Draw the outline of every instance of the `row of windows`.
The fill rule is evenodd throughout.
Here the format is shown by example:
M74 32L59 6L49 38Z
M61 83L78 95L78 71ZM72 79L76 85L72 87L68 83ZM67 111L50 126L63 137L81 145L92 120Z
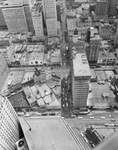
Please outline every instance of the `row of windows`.
M15 140L18 136L18 130L16 130L16 133L13 129L12 127L11 129L11 125L10 127L7 123L7 125L2 123L1 136L11 137L8 139L12 138L12 140Z
M8 99L6 99L6 105L7 107L10 111L16 120L18 119L16 115L16 113L13 108Z
M13 116L10 112L9 114L9 110L5 111L7 110L3 108L1 114L4 114L1 116L1 120L3 116L5 117L6 115L6 120L8 120L14 124L14 127L15 125L17 129L17 121L14 117L13 119Z
M0 143L0 150L6 150L6 148L2 145Z
M15 140L14 142L9 142L8 140L8 136L7 138L5 137L0 137L2 138L1 142L3 140L8 146L9 147L12 149L13 149Z
M16 120L14 122L12 118L11 120L11 118L8 114L6 110L5 111L4 109L3 114L1 117L1 121L5 124L5 121L8 125L9 124L11 123L12 124L12 128L15 127L13 128L18 130L18 124ZM6 113L6 117L5 115ZM9 119L9 123L8 121Z

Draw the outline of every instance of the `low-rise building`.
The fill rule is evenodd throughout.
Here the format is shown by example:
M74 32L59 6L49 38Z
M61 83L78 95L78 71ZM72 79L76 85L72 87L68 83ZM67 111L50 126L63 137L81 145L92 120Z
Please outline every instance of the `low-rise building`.
M113 52L110 52L104 49L102 49L104 50L99 52L98 61L99 64L104 64L105 65L110 64L108 65L112 64L111 65L114 64L115 64L116 60L116 58Z
M115 102L115 97L113 93L109 88L109 84L106 82L103 83L105 84L99 84L95 82L91 82L91 91L88 95L87 104L88 107L92 107L91 106L94 108L101 109L109 108L110 106L114 106Z
M37 104L36 99L33 93L32 92L30 87L28 85L27 87L23 87L23 91L30 106L35 106Z
M61 52L61 50L59 49L55 49L55 51L53 51L50 55L50 61L52 65L62 65Z
M32 52L30 55L29 61L29 65L43 65L44 53L45 52L39 52L41 53L36 52Z

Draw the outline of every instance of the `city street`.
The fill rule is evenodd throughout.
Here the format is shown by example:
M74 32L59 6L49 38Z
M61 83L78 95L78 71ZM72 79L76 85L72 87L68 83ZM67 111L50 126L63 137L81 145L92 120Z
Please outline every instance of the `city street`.
M110 116L106 118L101 114L102 115L96 116L92 115L86 116L81 116L83 115L73 118L65 118L65 120L69 125L72 129L78 138L80 142L80 144L81 142L83 146L84 144L84 148L87 150L91 149L91 147L87 140L86 142L85 136L82 136L81 133L84 132L85 132L86 128L90 126L94 126L94 128L99 129L100 132L100 129L102 133L100 133L106 136L104 137L108 136L105 134L106 131L109 136L112 129L112 133L118 131L118 115L116 114L115 113L114 118L110 118L112 117Z
M97 115L86 115L88 116L83 115L73 118L70 119L66 118L65 120L70 124L72 128L76 128L75 127L79 128L79 129L84 131L84 128L88 125L103 125L108 123L109 124L118 124L118 114L113 113L115 114L113 115L107 114L105 115L101 114L100 116L100 114L96 116Z
M68 78L67 77L63 79L61 85L62 92L61 101L61 110L62 114L61 115L65 117L70 117L70 103L68 95L69 95L68 90L69 85L68 84Z

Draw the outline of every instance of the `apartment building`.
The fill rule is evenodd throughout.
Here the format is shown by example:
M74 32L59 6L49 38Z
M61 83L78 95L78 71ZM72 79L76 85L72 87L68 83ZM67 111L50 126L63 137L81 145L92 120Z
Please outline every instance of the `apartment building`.
M19 140L19 123L17 115L11 104L7 98L2 96L1 94L0 96L0 128L1 126L0 133L0 150L15 150L15 142Z
M89 82L91 75L91 74L88 62L86 56L86 54L84 53L77 53L75 56L75 57L72 62L72 89L73 103L73 107L76 108L84 108L86 107L88 94L89 88Z

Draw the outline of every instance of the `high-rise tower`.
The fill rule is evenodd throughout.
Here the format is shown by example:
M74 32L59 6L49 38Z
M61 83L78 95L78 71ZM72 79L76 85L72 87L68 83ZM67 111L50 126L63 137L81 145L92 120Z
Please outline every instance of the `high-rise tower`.
M35 32L35 35L40 38L43 38L44 37L43 22L43 16L42 18L43 9L42 5L38 3L34 3L32 4L31 5L31 10L33 23Z
M89 30L89 34L90 34L88 38L88 43L89 43L87 47L86 48L86 52L88 60L88 61L92 63L96 63L98 59L99 52L100 48L100 43L101 39L99 35L98 30L95 28L91 27Z
M118 0L108 0L109 2L109 16L115 16L117 11L117 6Z
M43 0L44 12L44 16L46 20L47 29L48 35L49 36L56 36L57 34L57 17L56 4L56 0Z
M2 10L5 21L8 28L9 32L27 32L34 31L34 29L32 19L31 13L29 7L29 0L7 0L8 4L9 5L2 5Z
M15 142L19 140L19 123L17 115L14 109L11 104L7 98L0 95L0 150L15 150Z
M91 74L90 71L89 65L87 60L86 55L85 53L77 53L74 59L73 58L72 67L72 87L73 103L73 107L76 108L84 108L86 107L88 94L89 88L89 82Z
M108 16L108 1L106 0L97 0L96 3L95 12L96 16L96 20L99 21L101 19L106 19Z
M28 32L28 28L25 15L24 10L22 6L16 6L18 5L13 6L7 5L9 6L3 6L2 10L3 12L4 17L8 28L9 32Z

